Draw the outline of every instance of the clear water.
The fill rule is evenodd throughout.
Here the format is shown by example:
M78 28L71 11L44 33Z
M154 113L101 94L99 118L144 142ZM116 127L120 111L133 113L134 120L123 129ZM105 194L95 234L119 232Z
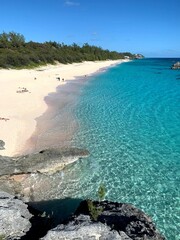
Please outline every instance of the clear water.
M96 193L99 185L103 183L107 189L106 199L114 201L125 202L129 202L140 208L150 215L156 223L161 232L165 235L167 239L174 240L180 239L180 187L180 86L180 70L171 70L170 67L178 59L144 59L121 64L112 68L96 76L91 77L88 83L83 88L77 105L74 113L77 119L79 125L79 129L73 139L72 145L85 148L89 150L91 154L87 159L78 162L68 167L63 174L63 182L61 186L61 190L64 197L81 198L97 198Z

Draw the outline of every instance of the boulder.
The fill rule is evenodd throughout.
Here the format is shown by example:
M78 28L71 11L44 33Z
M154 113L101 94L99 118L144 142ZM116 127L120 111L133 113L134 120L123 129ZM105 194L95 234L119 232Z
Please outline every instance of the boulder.
M27 208L28 206L20 200L17 199L13 196L9 194L4 192L0 192L0 234L6 239L10 239L14 240L15 239L19 239L26 234L26 232L30 229L31 225L30 221L29 220L32 216L29 212Z
M173 65L171 68L172 69L180 69L180 62L178 62L174 64Z

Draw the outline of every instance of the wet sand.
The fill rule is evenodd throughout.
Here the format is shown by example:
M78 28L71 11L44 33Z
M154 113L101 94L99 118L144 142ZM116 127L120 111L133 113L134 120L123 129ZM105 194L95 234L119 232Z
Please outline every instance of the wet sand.
M78 123L75 116L74 117L73 110L75 109L80 92L82 87L88 80L88 78L80 78L76 80L70 81L65 85L58 88L57 89L56 93L50 93L46 98L45 96L45 101L48 107L45 113L40 116L41 117L36 118L36 129L31 138L27 141L22 153L24 154L36 152L46 148L55 147L66 147L70 146L72 138L74 134L78 129Z

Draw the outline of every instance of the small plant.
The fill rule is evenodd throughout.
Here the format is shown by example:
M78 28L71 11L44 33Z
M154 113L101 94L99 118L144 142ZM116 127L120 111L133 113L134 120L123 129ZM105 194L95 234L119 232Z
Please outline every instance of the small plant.
M5 235L1 234L0 235L0 240L5 240Z
M90 215L92 219L92 220L97 221L97 220L99 216L103 211L103 207L99 207L95 206L95 205L92 200L87 200L88 207Z
M106 194L106 190L104 185L102 183L99 187L98 191L98 195L99 201L105 200L104 199L104 198Z
M87 200L88 209L91 217L93 219L91 220L97 221L97 220L99 216L103 212L103 208L102 206L98 207L94 204L92 200ZM106 192L105 186L102 183L99 187L97 194L99 199L99 202L103 200L105 196Z

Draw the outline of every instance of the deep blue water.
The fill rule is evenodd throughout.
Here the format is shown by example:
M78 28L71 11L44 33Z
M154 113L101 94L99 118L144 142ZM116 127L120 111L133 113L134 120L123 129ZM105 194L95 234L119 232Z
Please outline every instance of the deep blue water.
M107 189L106 199L114 201L125 202L129 202L140 208L150 215L156 223L161 232L170 240L179 240L180 220L180 126L180 70L171 70L170 67L178 59L143 59L140 60L124 63L109 69L107 71L91 77L88 82L82 89L74 114L79 124L79 128L72 141L72 145L85 148L89 150L91 154L87 159L78 162L67 168L63 175L64 183L62 186L64 197L69 196L75 198L97 198L96 193L99 185L103 183Z

